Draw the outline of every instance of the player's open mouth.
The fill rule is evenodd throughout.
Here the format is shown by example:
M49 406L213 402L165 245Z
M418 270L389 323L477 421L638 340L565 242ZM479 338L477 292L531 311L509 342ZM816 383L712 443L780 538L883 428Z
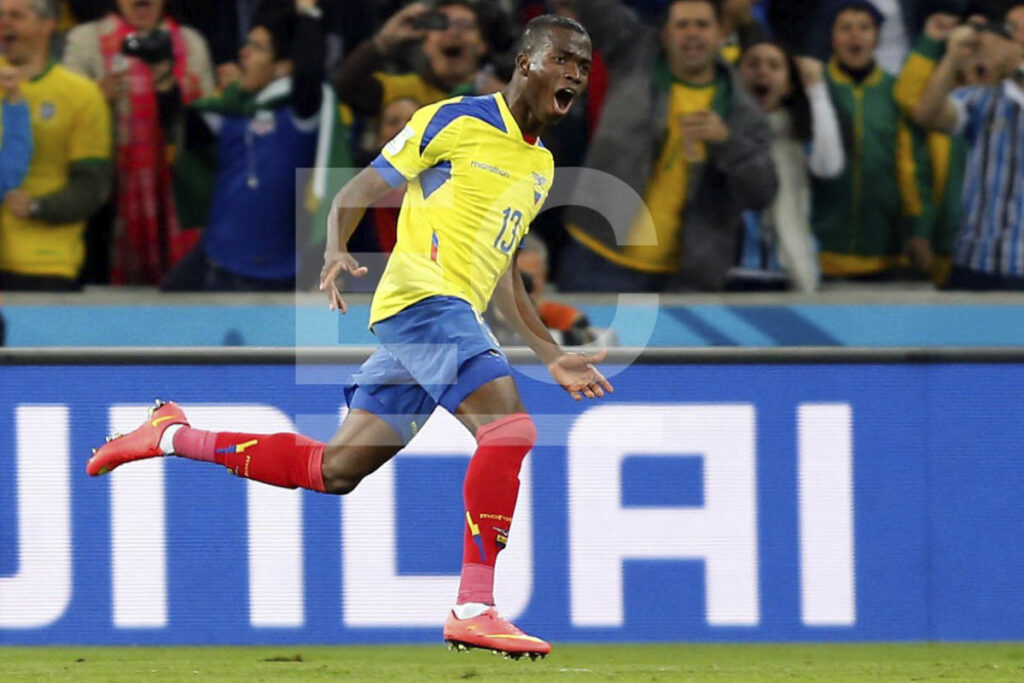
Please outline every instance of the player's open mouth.
M576 95L576 91L571 88L563 88L555 92L555 108L557 112L564 115L569 112Z
M446 57L450 59L455 59L460 58L463 54L464 50L463 46L449 46L442 49L442 54Z
M0 44L4 45L7 49L17 41L17 34L3 34L0 38Z

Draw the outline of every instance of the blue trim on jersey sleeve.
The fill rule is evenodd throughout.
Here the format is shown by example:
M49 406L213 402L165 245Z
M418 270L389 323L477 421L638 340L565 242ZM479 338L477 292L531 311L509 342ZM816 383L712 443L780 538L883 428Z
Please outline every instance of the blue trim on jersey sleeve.
M382 155L378 155L378 157L371 162L371 167L375 169L383 178L386 182L394 188L398 188L404 186L407 182L406 178Z
M494 96L483 96L479 97L465 97L459 101L446 104L440 107L434 115L427 127L421 140L420 153L422 155L430 142L450 124L457 119L463 116L469 116L480 120L493 126L504 133L508 131Z
M424 200L432 194L451 178L451 170L452 166L450 161L443 161L431 168L424 171L419 178Z

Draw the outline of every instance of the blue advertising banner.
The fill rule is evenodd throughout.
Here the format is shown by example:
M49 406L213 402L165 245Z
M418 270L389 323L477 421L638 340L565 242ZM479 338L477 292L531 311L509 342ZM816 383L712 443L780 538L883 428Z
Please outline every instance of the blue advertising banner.
M575 403L528 367L518 383L539 428L539 443L524 463L518 512L498 568L498 607L525 629L554 641L819 641L1024 638L1024 400L1024 365L752 365L641 365L612 368L617 392L604 401ZM475 442L449 414L437 413L406 451L344 498L279 489L232 477L219 467L169 457L133 464L97 480L85 476L85 460L106 433L136 427L155 395L180 402L197 428L251 432L298 431L327 440L344 414L340 385L330 383L355 369L274 365L92 366L0 366L0 644L172 644L433 642L457 588L463 521L460 483Z

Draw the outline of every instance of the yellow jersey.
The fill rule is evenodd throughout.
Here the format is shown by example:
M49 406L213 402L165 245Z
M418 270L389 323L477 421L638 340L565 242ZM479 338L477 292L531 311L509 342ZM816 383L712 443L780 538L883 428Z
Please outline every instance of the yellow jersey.
M19 86L30 109L34 148L32 160L21 188L36 198L58 191L68 183L72 163L109 163L111 155L111 122L109 108L100 89L94 82L52 62L43 73ZM77 276L85 256L84 222L55 225L34 220L16 218L5 206L0 214L0 270L22 274L73 278ZM7 63L0 57L0 66Z
M417 110L404 130L387 144L372 166L395 188L408 183L398 221L396 245L372 301L370 326L430 296L453 296L467 301L480 314L486 309L494 289L549 193L555 170L552 155L539 140L527 141L514 119L501 92L490 96L452 98Z

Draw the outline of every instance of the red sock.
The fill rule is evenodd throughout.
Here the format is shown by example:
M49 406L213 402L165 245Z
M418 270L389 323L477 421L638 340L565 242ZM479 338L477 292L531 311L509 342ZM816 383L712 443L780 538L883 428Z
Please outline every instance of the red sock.
M174 454L187 458L218 463L225 466L235 475L286 488L299 487L321 492L325 491L322 470L324 444L298 434L284 433L269 435L243 434L224 432L214 433L184 426L173 435Z
M466 526L464 540L464 556L458 603L475 602L494 604L493 593L494 566L498 554L506 545L519 488L518 476L522 462L536 440L536 429L530 417L523 413L508 416L479 429L477 433L478 447L469 465L464 484L464 497L466 509Z

